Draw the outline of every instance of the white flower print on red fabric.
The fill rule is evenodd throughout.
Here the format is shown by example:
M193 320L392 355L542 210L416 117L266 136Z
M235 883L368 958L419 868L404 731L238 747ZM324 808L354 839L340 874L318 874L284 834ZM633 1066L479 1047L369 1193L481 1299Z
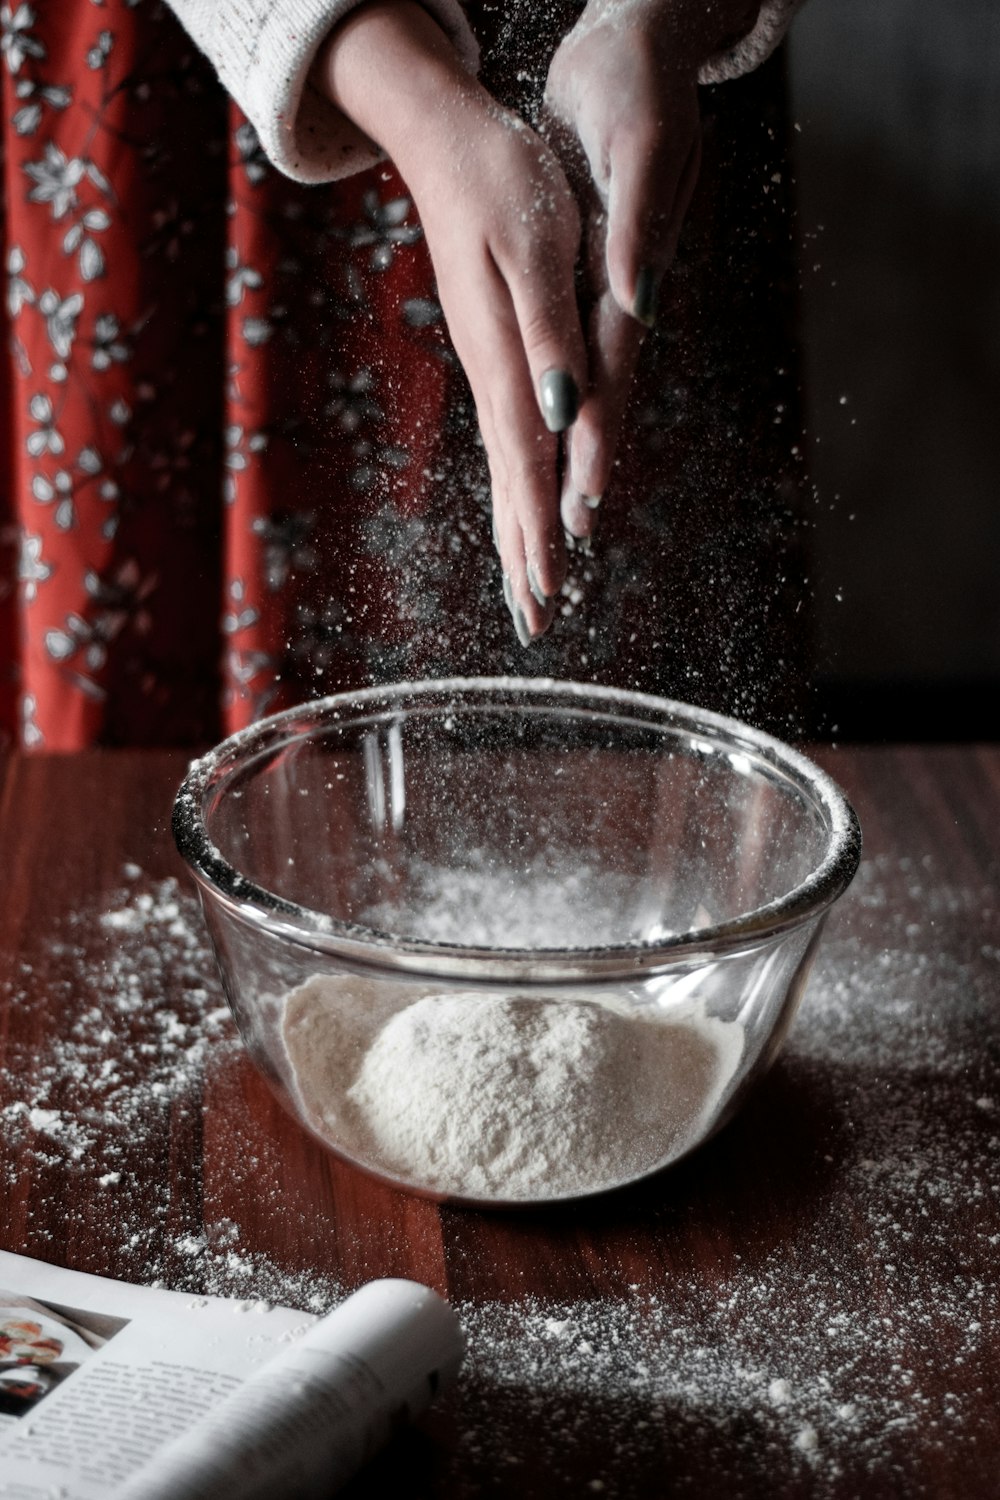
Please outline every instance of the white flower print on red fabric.
M270 171L266 155L260 145L256 131L250 123L244 122L237 127L234 133L234 139L239 155L239 159L248 180L252 185L257 185L264 181Z
M33 135L42 123L45 105L56 110L68 108L72 95L70 89L56 86L37 85L29 78L22 78L16 83L15 94L18 99L31 101L22 105L13 115L12 122L15 132L21 136Z
M85 175L85 161L79 157L68 157L53 142L45 144L43 158L25 164L24 171L36 184L28 193L30 201L49 204L54 220L60 220L78 204L77 190Z
M38 425L35 431L29 433L26 439L26 449L33 458L38 458L47 453L58 456L65 450L64 438L55 426L55 415L51 399L45 392L39 392L32 397L29 404L30 415Z
M49 288L41 294L37 302L38 309L45 319L48 339L56 355L63 359L68 357L76 336L77 322L84 305L83 293L75 292L62 299L55 290Z
M79 221L68 230L63 239L63 250L65 254L78 253L80 272L84 282L93 281L105 273L105 258L100 246L93 237L95 233L107 230L112 222L110 216L104 208L96 207L85 211Z
M87 52L86 63L91 70L96 71L104 66L111 52L114 42L114 37L112 32L108 30L102 30L98 35L94 44Z
M34 602L37 596L39 586L47 581L52 576L53 568L42 559L42 538L36 534L24 533L21 538L20 554L18 564L18 577L23 586L23 592L26 603L30 604Z
M229 246L226 253L226 266L229 273L226 284L226 304L231 307L239 306L247 292L259 290L263 284L263 277L259 271L248 265L241 264L236 246Z
M259 611L246 603L246 588L242 578L235 577L230 580L228 589L229 605L222 617L222 628L227 635L232 636L254 625L259 618Z
M423 237L420 225L405 223L412 210L412 201L407 197L394 197L384 204L375 190L365 193L363 204L366 222L354 225L349 232L350 243L356 247L372 247L369 263L373 270L384 271L391 267L397 247L411 245Z
M11 245L7 257L7 306L11 317L16 319L24 306L33 304L35 300L35 292L31 285L21 274L25 270L27 262L23 250L18 245Z
M36 721L37 701L34 695L27 692L22 698L20 715L21 719L21 743L25 749L32 750L40 748L44 743L44 735Z
M25 2L13 7L5 2L0 8L0 50L11 75L17 75L27 58L41 59L45 57L45 46L30 30L36 20L34 8Z
M68 471L60 469L50 478L42 474L36 474L32 481L32 493L39 504L54 506L54 520L58 530L67 531L75 526L76 516L73 498L73 479Z
M114 363L124 363L130 358L129 345L121 338L121 330L118 318L112 313L105 313L98 316L95 321L93 338L91 342L91 364L93 369L99 371L106 370Z

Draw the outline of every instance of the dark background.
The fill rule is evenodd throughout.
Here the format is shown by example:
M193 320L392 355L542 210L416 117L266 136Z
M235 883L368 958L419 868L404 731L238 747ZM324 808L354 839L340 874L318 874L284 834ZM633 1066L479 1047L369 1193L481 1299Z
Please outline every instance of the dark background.
M790 54L802 277L802 327L809 465L816 488L817 591L821 657L817 728L840 738L952 739L994 735L1000 672L1000 10L995 0L809 0L792 27Z

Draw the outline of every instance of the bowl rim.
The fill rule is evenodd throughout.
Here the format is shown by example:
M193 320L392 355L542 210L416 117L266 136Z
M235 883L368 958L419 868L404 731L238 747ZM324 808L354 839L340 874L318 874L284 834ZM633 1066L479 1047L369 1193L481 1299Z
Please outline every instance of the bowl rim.
M463 983L515 982L604 984L759 945L820 918L849 886L861 858L861 829L854 809L836 782L809 758L777 738L736 719L672 699L617 688L539 677L451 677L387 684L335 694L287 708L239 730L191 763L174 800L172 825L175 844L204 896L209 895L238 921L351 969L433 979L461 979ZM387 719L419 702L452 699L451 709L505 699L532 699L536 708L572 703L580 710L686 734L692 754L753 756L772 773L805 794L825 817L827 833L823 856L804 879L776 899L710 926L615 946L533 949L487 948L406 937L338 919L282 897L244 876L225 858L208 833L203 810L208 795L242 765L304 737L320 721L351 721L378 708Z

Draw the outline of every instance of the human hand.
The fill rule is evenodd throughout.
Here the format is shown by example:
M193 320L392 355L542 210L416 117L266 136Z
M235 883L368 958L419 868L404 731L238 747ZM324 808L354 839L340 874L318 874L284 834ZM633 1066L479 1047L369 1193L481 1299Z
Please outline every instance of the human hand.
M588 341L592 390L570 435L562 504L562 518L569 532L582 537L592 533L598 502L610 480L620 428L644 331L654 323L659 285L672 260L700 166L701 130L697 90L699 66L710 56L736 41L753 27L760 0L590 0L580 19L555 51L547 79L546 103L554 124L554 139L569 163L583 152L586 183L576 182L585 216L586 258L591 308Z
M424 230L449 331L472 388L490 468L496 541L504 571L504 591L522 645L548 628L566 568L565 542L559 512L559 434L571 426L588 383L587 359L573 278L581 230L576 201L553 151L515 115L502 109L468 73L426 10L405 0L370 0L336 28L317 64L317 78L332 100L394 160L413 196Z

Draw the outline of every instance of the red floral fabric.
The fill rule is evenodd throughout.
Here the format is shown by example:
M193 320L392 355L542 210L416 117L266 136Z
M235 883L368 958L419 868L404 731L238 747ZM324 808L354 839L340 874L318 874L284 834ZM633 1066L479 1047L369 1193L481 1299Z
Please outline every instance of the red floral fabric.
M0 5L6 358L0 366L0 735L28 748L71 749L87 744L205 744L282 703L367 682L456 671L534 671L648 687L775 722L801 654L803 571L796 562L794 369L785 320L789 304L788 215L778 190L754 191L781 165L780 94L774 79L725 86L727 108L708 127L706 180L635 406L615 494L606 501L596 548L574 554L556 625L544 643L522 652L505 615L490 535L488 486L471 404L441 323L428 257L406 188L388 165L338 184L302 187L280 177L174 17L155 0L96 0L78 5L26 0Z
M0 9L5 129L4 193L7 318L0 540L0 726L27 746L68 749L90 742L189 743L215 738L277 702L283 679L312 679L327 687L367 679L380 652L391 658L398 633L398 606L382 612L376 588L351 609L358 547L324 546L317 533L334 531L344 505L368 528L372 557L387 572L419 507L440 421L446 365L426 257L408 197L389 169L322 191L285 182L266 164L251 130L170 14L160 6L111 0L102 6L4 5ZM379 370L404 370L419 399L402 412L382 388L366 352L377 345Z

